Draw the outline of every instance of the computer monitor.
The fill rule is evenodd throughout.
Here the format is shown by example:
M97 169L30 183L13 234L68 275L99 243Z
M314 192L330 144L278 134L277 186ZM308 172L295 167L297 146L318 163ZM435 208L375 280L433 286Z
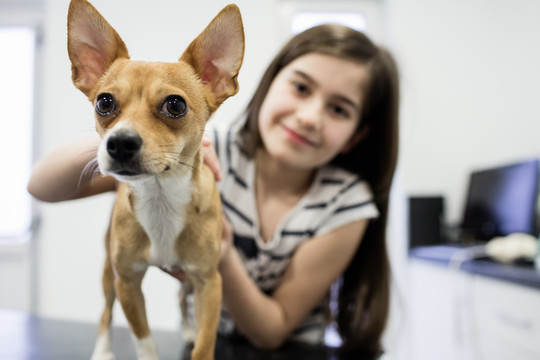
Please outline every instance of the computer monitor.
M532 160L475 172L471 173L463 220L461 226L463 233L480 240L488 240L496 236L502 236L517 232L526 233L536 235L536 224L535 217L538 192L538 177L539 167L538 160Z

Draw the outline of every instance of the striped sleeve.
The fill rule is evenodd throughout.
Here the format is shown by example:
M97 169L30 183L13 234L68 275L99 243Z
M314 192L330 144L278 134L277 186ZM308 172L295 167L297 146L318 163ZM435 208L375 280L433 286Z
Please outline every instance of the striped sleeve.
M247 185L245 175L239 175L244 173L246 164L245 156L239 151L237 142L239 127L239 123L227 124L220 124L213 122L207 124L205 131L209 136L212 139L219 162L221 172L225 181L218 182L218 188L223 194L223 189L230 185L226 182L232 181L238 186L247 189Z
M319 222L314 230L314 235L322 235L330 232L340 227L353 222L364 219L373 219L378 217L379 213L374 201L371 189L369 185L366 181L356 178L349 179L345 181L339 181L334 178L321 179L321 183L326 187L336 187L335 195L327 201L317 204L308 204L306 208L320 208Z

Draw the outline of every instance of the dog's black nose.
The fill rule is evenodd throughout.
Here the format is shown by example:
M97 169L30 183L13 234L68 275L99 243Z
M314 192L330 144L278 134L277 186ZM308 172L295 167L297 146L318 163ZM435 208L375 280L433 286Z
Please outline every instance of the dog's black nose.
M141 147L143 142L142 138L134 131L130 130L122 130L113 134L108 138L107 143L107 151L110 156L115 160L124 162L130 160L137 154Z

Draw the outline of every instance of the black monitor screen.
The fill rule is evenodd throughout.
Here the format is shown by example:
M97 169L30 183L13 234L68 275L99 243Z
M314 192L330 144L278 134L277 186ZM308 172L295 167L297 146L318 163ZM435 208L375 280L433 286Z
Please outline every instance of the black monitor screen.
M538 185L538 161L534 160L486 170L473 172L471 175L462 226L463 230L479 239L488 240L495 236L502 236L517 232L535 234L535 216Z

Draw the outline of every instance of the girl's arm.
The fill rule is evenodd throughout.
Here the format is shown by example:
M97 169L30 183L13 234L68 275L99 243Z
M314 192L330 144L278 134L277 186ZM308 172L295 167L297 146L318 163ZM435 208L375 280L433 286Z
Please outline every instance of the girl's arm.
M321 303L333 282L343 273L355 254L368 224L369 220L360 220L341 227L327 234L313 238L301 245L295 253L284 275L282 282L271 297L263 293L248 275L237 251L232 244L232 231L229 223L224 218L222 253L220 264L220 270L223 280L223 297L224 303L239 329L255 346L266 348L278 348L302 322L314 308ZM217 180L220 180L219 164L211 142L203 138L203 145L205 149L205 162L213 170ZM186 278L184 271L170 272L168 273L182 281Z
M339 228L329 233L312 239L301 245L294 255L284 275L283 281L271 297L261 292L246 272L238 253L233 247L224 253L220 267L223 283L223 298L225 306L233 318L240 331L256 346L264 348L276 348L283 344L287 338L302 322L306 317L323 299L328 292L331 285L346 269L359 245L369 220L359 220Z
M115 180L111 177L104 177L100 175L95 176L94 171L84 171L87 164L95 159L97 150L99 143L98 137L82 141L57 149L39 161L35 166L27 186L28 192L41 201L54 202L79 198L94 195L108 191L115 190L116 186Z
M40 160L35 166L27 186L29 193L41 201L56 202L75 199L90 196L109 191L116 190L116 181L111 177L105 177L100 174L95 174L93 170L84 170L88 163L95 160L100 141L99 137L95 137L59 148ZM221 175L216 153L209 139L203 138L204 155L206 164L212 169L217 181L221 180Z

